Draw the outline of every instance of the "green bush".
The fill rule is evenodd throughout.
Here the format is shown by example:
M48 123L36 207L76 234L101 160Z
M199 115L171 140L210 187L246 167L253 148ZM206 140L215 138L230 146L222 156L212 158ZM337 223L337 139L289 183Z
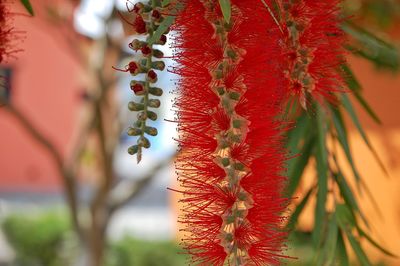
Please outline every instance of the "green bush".
M126 237L112 244L107 257L107 266L179 266L184 266L186 258L182 253L177 244L170 242L150 242L140 241L130 237Z
M34 215L30 216L18 214L9 216L3 221L2 226L4 233L13 249L16 251L16 259L14 265L28 266L65 266L59 255L69 229L68 221L65 216L53 213L45 213L47 214Z
M72 264L66 259L74 260L73 256L77 254L69 247L71 243L76 249L77 245L71 238L71 233L67 214L45 213L31 216L21 214L8 216L2 223L2 228L10 244L16 253L16 259L13 265L18 266L66 266ZM184 266L186 257L182 253L177 244L173 242L153 242L136 240L131 237L126 237L110 244L106 251L107 256L105 266Z

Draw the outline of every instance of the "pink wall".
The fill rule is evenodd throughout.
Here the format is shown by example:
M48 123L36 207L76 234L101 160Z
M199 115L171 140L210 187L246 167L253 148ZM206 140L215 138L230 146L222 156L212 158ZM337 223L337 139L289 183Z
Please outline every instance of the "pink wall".
M68 149L68 144L71 139L79 101L78 94L79 84L77 77L78 64L66 50L66 46L59 43L63 40L56 33L53 27L49 27L38 15L35 19L19 16L15 20L17 29L25 31L26 38L20 45L25 51L18 54L18 60L8 62L14 71L12 101L52 142L65 154ZM5 111L0 109L0 191L25 190L52 190L57 188L60 180L50 156L27 134L16 120Z

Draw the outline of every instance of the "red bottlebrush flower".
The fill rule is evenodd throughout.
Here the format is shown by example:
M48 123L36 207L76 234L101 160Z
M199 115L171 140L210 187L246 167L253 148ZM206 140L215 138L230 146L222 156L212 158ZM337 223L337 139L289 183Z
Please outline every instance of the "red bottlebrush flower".
M305 110L309 104L307 94L321 103L325 100L335 103L336 99L334 93L344 90L344 82L341 73L339 72L340 66L344 61L344 53L343 44L345 40L344 34L340 28L339 7L340 0L328 0L324 1L302 0L297 1L279 0L282 16L282 25L285 35L285 49L288 60L287 71L287 75L289 82L289 93L298 97L300 103Z
M152 52L151 48L146 45L147 46L143 46L141 49L142 54L147 57L148 56L150 56Z
M149 70L151 71L148 71L147 75L147 79L150 83L154 83L157 82L157 75L154 70Z
M276 117L281 111L280 107L285 95L286 80L283 71L285 60L278 42L282 37L277 25L260 0L231 0L232 8L232 19L229 24L225 22L219 7L218 1L183 0L185 7L177 17L172 37L177 65L171 70L180 76L178 84L180 88L175 105L177 109L180 154L175 162L182 190L183 215L180 219L186 233L183 242L195 265L276 265L282 257L283 243L286 234L282 231L283 219L282 215L286 200L281 197L284 179L282 175L285 156L281 138L281 122Z
M133 11L136 13L141 13L142 9L143 11L144 5L144 4L140 2L139 2L135 4L133 8Z
M157 10L153 10L151 16L152 14L152 16L155 20L156 21L160 20L161 16L161 13Z
M167 39L166 35L161 35L159 42L159 44L163 45L166 44L167 40Z
M137 63L133 61L129 63L128 67L128 71L133 75L137 75L140 71L140 69Z
M13 17L12 13L8 10L7 1L2 0L0 3L0 63L1 63L14 54L21 51L21 50L15 47L15 41L19 39L18 36L18 32L16 32L12 25Z
M146 23L141 15L137 15L134 22L134 27L137 33L142 34L146 33L147 31L146 27Z
M135 94L136 95L141 95L145 92L143 84L139 83L134 81L134 82L131 83L131 89Z

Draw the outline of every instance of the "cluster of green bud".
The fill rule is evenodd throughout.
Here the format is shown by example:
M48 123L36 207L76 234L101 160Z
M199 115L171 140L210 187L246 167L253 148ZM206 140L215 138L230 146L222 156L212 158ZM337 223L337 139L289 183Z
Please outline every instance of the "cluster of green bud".
M135 4L131 12L135 12L135 23L133 25L138 34L147 34L146 41L135 39L128 45L132 50L140 54L142 58L138 60L130 62L125 71L131 73L133 77L142 74L146 75L144 80L135 79L131 81L130 86L135 95L142 98L137 102L131 101L128 105L129 110L137 113L137 120L128 130L128 135L137 137L137 143L128 149L128 153L132 155L136 155L139 163L142 157L142 148L149 149L151 144L147 136L157 136L159 131L155 128L147 125L148 119L156 122L158 115L152 109L156 109L160 107L161 103L159 99L153 98L163 95L163 90L153 85L159 80L156 71L163 71L165 68L165 63L159 59L164 57L163 52L155 48L153 45L164 45L167 41L166 35L170 29L163 31L158 40L152 40L155 33L160 34L156 31L165 18L161 11L162 5L160 0L151 0L146 3L139 2Z

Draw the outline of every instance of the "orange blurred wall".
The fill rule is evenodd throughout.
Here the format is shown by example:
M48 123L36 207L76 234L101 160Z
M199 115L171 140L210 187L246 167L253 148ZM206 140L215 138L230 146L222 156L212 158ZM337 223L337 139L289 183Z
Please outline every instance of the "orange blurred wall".
M378 153L389 173L389 178L384 174L366 145L348 118L346 122L350 129L349 134L350 143L356 165L361 175L379 206L380 212L377 211L374 205L368 198L365 192L358 198L360 207L369 221L372 232L371 236L386 248L395 254L400 255L400 157L400 74L378 70L370 63L362 59L351 56L348 60L355 74L363 88L364 97L382 120L382 126L377 125L357 103L353 101L362 124L372 144ZM395 266L400 265L400 259L391 259L364 241L363 244L367 253L375 262L384 261L389 265ZM310 203L300 218L299 227L304 230L312 230L315 201ZM307 187L313 184L312 180L315 175L311 171L307 171L305 180L296 195L297 201L301 200ZM353 178L351 170L348 166L344 171L351 182ZM343 153L339 159L341 165L346 165L346 159ZM353 182L353 189L356 190Z

